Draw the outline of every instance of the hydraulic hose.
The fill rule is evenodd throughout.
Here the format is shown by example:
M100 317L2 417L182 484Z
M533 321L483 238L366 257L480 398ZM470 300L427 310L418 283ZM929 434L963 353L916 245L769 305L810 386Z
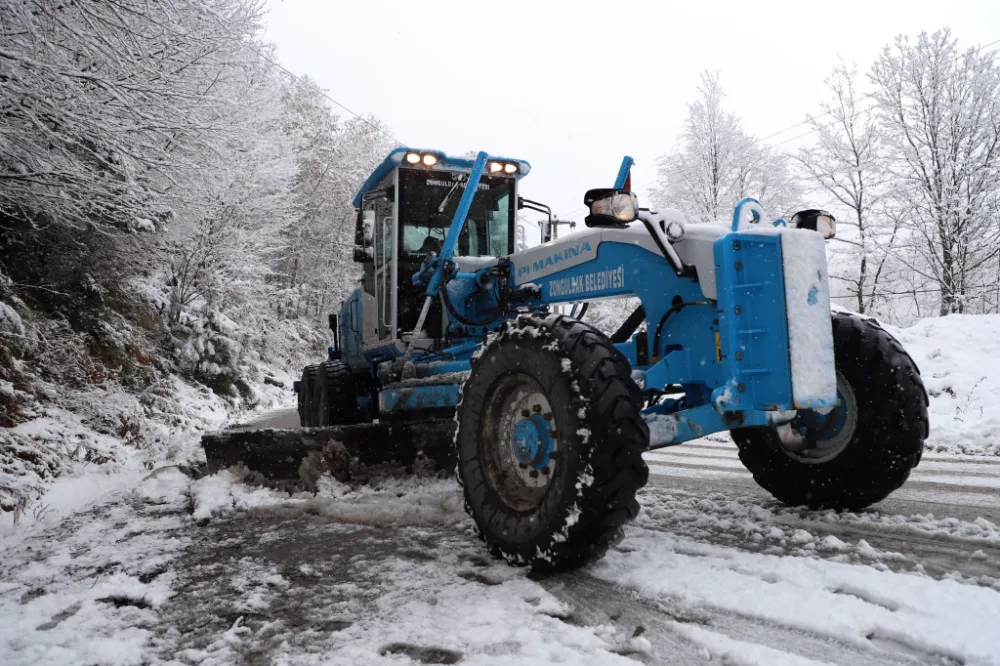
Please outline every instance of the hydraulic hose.
M484 326L490 323L503 314L504 308L504 299L498 296L497 303L497 308L491 312L487 319L480 321L471 320L459 313L452 303L448 293L447 283L444 283L440 290L444 304L450 315L460 323L466 326Z
M651 350L652 356L658 356L659 348L659 343L662 329L667 319L673 314L688 306L698 305L715 306L715 303L711 301L690 301L678 303L665 312L663 316L658 323L656 329Z

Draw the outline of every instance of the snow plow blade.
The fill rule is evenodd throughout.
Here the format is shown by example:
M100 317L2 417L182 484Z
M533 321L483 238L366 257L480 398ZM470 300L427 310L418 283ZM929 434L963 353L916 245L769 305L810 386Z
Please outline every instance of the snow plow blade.
M312 428L220 431L203 435L202 444L206 454L208 474L240 465L260 475L264 482L302 482L312 486L320 474L328 471L338 480L348 482L364 482L376 474L449 474L454 472L456 461L453 441L456 424L450 418L397 423L382 423Z

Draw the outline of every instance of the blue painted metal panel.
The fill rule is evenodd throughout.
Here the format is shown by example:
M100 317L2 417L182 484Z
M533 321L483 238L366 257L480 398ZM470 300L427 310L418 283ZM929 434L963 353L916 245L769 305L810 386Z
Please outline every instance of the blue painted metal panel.
M742 410L754 408L765 410L792 409L792 393L780 234L731 233L716 241L714 247L718 290L723 363L726 374L731 380L713 392L713 400L719 410Z
M733 414L722 414L709 404L707 404L673 413L659 405L643 410L643 415L650 427L651 437L648 449L653 449L680 444L686 441L697 439L716 432L727 431L735 427L766 426L768 422L766 413L754 410ZM673 423L657 428L656 419L668 419L673 418ZM657 435L669 434L673 436L665 439L658 439Z
M357 369L368 366L368 362L362 353L363 330L362 291L358 289L351 293L341 306L338 322L341 351L341 358L351 369Z
M665 297L661 290L680 288L680 282L675 275L671 277L664 274L673 271L662 256L637 245L613 242L600 243L595 259L544 277L532 278L532 282L541 288L541 301L548 304L589 300L600 298L637 294L641 287L651 281L659 288L660 300Z
M393 344L387 344L379 347L369 348L363 351L364 357L370 362L376 364L386 360L390 360L398 358L403 355L403 351Z
M454 360L456 361L416 362L417 377L422 378L469 371L471 367L470 360Z
M379 410L381 414L427 409L454 407L458 405L459 384L444 384L440 385L416 386L405 386L394 388L390 385L379 393Z
M395 168L403 164L406 153L414 153L431 154L438 158L438 163L433 167L422 167L434 170L471 170L475 161L465 158L451 157L438 150L407 147L393 149L366 180L354 198L352 205L356 208L360 207L363 195L373 189ZM519 179L527 175L531 168L530 163L524 160L500 157L492 157L491 159L504 162L510 162L518 164L519 169L515 177Z
M719 330L717 305L696 304L687 306L669 315L660 328L661 332L659 349L651 352L651 363L663 362L665 384L702 384L714 388L723 382L723 367L717 355L716 336ZM703 304L705 298L698 291L697 295L683 294L681 300ZM652 344L659 320L650 317L648 336ZM651 381L647 378L650 386L659 385L659 381Z
M633 336L629 341L622 343L615 344L614 346L619 352L623 354L633 368L638 367L638 357L636 336Z
M634 165L634 159L630 156L625 156L623 160L615 181L614 188L619 189L624 187L629 175L631 167Z

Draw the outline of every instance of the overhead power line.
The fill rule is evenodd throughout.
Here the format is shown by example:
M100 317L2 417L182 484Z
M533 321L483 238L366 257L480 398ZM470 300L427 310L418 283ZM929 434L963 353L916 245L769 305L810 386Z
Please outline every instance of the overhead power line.
M828 110L765 136L759 140L764 141L807 124L813 123L818 119L831 114L833 110ZM812 134L837 124L841 120L835 120L824 125L814 127L808 131L772 145L772 147L780 146L796 140L804 138ZM862 102L873 98L880 93L886 91L884 87L859 97L858 101ZM633 191L638 191L658 182L658 176L633 187ZM1000 45L1000 38L973 50L972 53L978 53L993 46ZM567 213L561 214L557 217L569 217L588 208L580 207ZM966 52L952 60L956 62L970 53ZM948 80L963 73L957 72L944 80ZM863 111L859 110L852 115L851 120ZM693 173L693 170L681 170L680 173Z
M800 122L762 137L760 140L765 141L779 135L815 121L817 119L831 114L833 110L828 110L816 116L812 116ZM886 86L862 96L856 101L861 102L873 98L880 93L886 91ZM978 53L992 46L1000 44L1000 38L987 44L973 50L972 53ZM968 51L953 59L953 62L967 56ZM807 136L808 134L817 131L814 129L802 136ZM836 121L823 127L827 127L838 122ZM781 145L788 140L774 144ZM789 140L802 137L797 136Z
M341 109L368 125L388 138L400 144L403 144L395 135L359 114L334 98L322 89L292 72L278 61L260 50L248 45L244 45L247 49L280 70L300 84L309 88L322 96Z

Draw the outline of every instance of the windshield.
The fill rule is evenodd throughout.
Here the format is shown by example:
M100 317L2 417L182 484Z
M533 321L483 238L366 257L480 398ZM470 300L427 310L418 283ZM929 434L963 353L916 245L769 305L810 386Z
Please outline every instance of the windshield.
M400 240L402 253L424 255L430 251L439 252L464 191L468 175L461 173L400 168ZM462 256L505 256L513 251L512 242L514 218L514 178L483 175L456 249L456 254Z

